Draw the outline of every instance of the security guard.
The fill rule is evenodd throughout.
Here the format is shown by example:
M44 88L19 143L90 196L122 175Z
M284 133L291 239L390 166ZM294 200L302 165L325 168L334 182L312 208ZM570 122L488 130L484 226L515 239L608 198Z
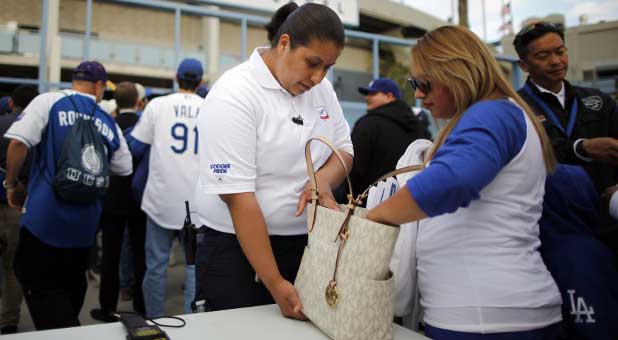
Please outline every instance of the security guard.
M515 37L514 45L520 59L518 63L523 70L529 74L526 84L518 92L540 117L552 142L558 162L583 166L590 177L599 193L614 192L618 180L618 107L615 100L596 89L574 86L564 79L568 68L568 57L562 30L552 23L538 22L522 29ZM618 222L609 217L607 203L603 202L602 225L598 232L601 240L611 247L614 253L618 253Z

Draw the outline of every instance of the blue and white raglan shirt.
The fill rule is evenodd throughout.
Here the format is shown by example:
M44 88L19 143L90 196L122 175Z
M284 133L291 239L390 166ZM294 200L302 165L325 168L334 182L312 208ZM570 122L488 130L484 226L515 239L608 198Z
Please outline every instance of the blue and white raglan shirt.
M20 119L13 124L4 137L18 140L26 145L33 154L33 160L28 187L28 197L25 204L25 212L20 223L40 240L50 246L62 248L81 248L91 246L95 239L95 233L102 209L102 200L89 204L77 204L64 201L55 194L52 184L56 171L56 159L60 155L64 141L78 115L90 115L96 105L94 124L103 138L106 148L110 172L124 177L132 173L132 159L121 130L111 117L96 104L94 96L70 90L59 92L52 92L39 95L25 108ZM77 110L67 96L73 97Z
M540 245L538 221L541 217L546 171L539 137L531 121L519 106L508 100L481 101L468 108L425 170L407 182L407 187L421 209L431 218L419 230L417 241L417 267L425 321L432 326L462 332L489 333L522 331L545 327L561 320L561 298L557 286L543 262L538 249Z

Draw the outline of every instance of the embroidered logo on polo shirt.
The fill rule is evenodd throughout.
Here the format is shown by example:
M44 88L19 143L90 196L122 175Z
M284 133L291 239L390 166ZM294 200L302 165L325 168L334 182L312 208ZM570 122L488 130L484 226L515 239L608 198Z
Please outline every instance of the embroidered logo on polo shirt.
M319 113L320 117L320 119L324 120L328 120L330 117L325 107L323 106L318 106L317 109Z
M597 95L593 96L592 96L582 99L583 104L588 108L595 111L599 111L602 108L603 102L601 97Z
M213 174L226 174L231 168L231 164L227 163L216 163L214 164L210 164L210 170L211 168Z

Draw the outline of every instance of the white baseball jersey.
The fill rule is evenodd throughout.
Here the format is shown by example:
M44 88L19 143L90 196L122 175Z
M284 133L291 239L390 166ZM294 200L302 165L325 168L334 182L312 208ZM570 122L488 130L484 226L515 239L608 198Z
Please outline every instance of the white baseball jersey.
M151 145L149 164L149 172L141 207L144 212L161 227L172 229L181 229L186 215L184 201L192 199L199 172L198 146L199 136L197 125L197 120L199 109L203 99L196 94L180 93L176 93L156 98L149 103L131 134L135 138L141 142Z

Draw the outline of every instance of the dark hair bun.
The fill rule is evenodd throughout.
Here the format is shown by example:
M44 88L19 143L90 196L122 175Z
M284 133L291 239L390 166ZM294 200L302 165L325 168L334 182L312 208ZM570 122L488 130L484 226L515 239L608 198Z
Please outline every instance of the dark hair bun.
M279 30L281 26L292 12L299 8L297 4L293 2L289 2L281 7L276 11L272 17L270 22L265 25L268 34L268 38L269 42L273 43L273 39L276 37Z

